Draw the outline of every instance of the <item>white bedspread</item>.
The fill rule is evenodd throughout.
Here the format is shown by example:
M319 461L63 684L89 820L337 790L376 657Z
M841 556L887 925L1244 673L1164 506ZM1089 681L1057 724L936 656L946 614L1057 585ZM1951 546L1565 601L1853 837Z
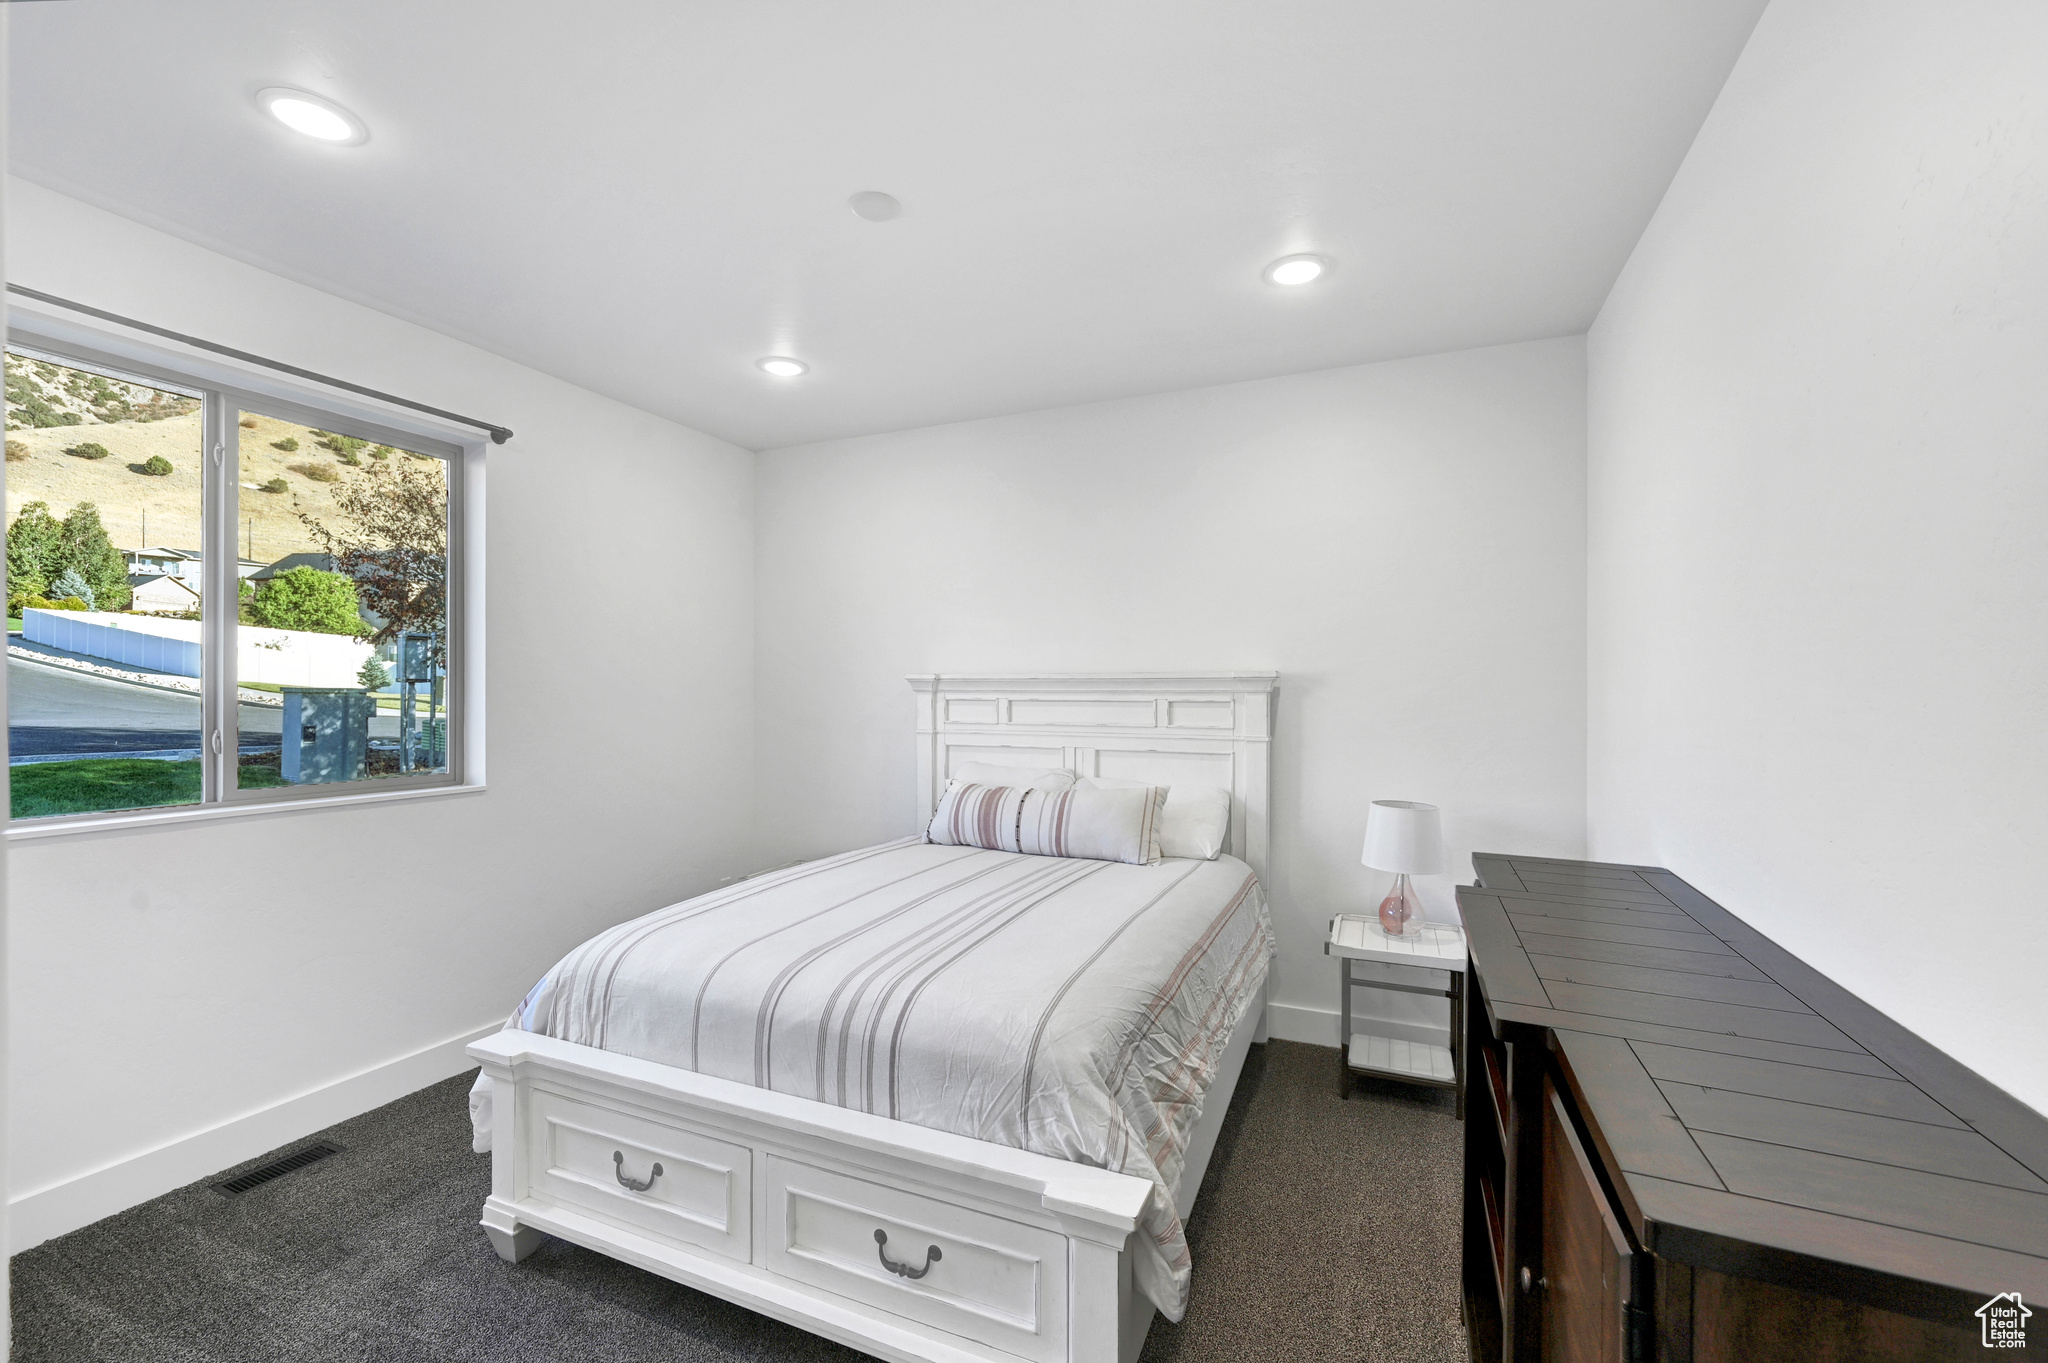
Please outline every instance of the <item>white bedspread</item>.
M608 930L573 950L531 990L507 1026L1150 1179L1155 1188L1132 1244L1136 1285L1176 1322L1185 1310L1191 1258L1168 1188L1178 1179L1187 1139L1233 1027L1261 987L1274 945L1257 879L1241 860L1170 860L1150 866L1031 856L903 840L805 864L678 904ZM489 1149L488 1084L471 1100L478 1151Z

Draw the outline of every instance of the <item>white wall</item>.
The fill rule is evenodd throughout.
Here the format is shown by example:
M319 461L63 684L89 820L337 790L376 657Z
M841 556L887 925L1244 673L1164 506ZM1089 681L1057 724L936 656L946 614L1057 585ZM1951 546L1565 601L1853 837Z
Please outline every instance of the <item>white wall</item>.
M1590 335L1590 847L1594 857L1666 864L1806 960L2035 1107L2047 1109L2048 949L2048 607L2048 100L2048 10L2032 0L1774 0Z
M1375 798L1418 798L1443 805L1455 873L1425 883L1433 914L1447 918L1475 847L1574 856L1583 853L1584 695L1583 347L1572 337L765 452L757 464L758 770L764 862L836 850L915 831L910 673L1034 668L1057 671L1273 668L1283 673L1276 725L1272 893L1281 944L1275 998L1299 1010L1335 1010L1335 968L1319 951L1327 916L1375 904L1388 878L1359 866L1366 803ZM1325 1014L1275 1018L1277 1028L1331 1045L1337 1030Z
M7 261L11 281L502 423L518 435L488 454L488 791L349 811L311 811L15 843L10 849L13 1195L17 1247L90 1220L467 1067L458 1043L499 1022L558 954L602 926L702 890L751 865L752 455L451 340L230 260L19 181L7 184Z

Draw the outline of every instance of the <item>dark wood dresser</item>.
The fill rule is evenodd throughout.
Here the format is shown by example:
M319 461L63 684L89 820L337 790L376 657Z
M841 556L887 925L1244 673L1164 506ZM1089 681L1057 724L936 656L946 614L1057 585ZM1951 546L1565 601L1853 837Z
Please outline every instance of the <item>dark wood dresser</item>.
M2015 1291L2035 1316L2028 1343L2048 1351L2048 1121L1815 971L1662 868L1480 854L1473 858L1478 883L1457 892L1468 935L1464 1251L1465 1313L1473 1359L1591 1363L1848 1363L1986 1357L1978 1308ZM1995 966L1939 974L2004 989ZM1957 943L1930 940L1929 954L1955 951Z

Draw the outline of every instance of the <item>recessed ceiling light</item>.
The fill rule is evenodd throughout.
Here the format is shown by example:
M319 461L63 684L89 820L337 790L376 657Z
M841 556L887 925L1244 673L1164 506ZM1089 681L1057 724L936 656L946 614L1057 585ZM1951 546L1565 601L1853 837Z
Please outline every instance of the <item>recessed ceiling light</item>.
M1267 267L1263 275L1268 282L1284 286L1300 286L1316 281L1328 271L1329 262L1326 258L1311 254L1298 254L1280 258Z
M302 91L279 87L261 90L257 97L259 106L284 125L301 134L321 141L336 144L358 144L367 140L367 128L356 116L333 102Z
M808 365L797 359L786 356L768 356L757 361L757 367L770 375L787 378L797 377L807 372Z
M901 213L902 205L896 198L883 192L870 190L853 194L848 201L848 206L858 217L871 222L880 222L893 219Z

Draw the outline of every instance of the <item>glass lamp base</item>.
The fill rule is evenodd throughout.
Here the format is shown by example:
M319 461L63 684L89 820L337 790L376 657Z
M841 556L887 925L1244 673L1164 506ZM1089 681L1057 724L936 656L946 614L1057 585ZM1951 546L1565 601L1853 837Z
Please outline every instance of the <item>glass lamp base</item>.
M1392 937L1419 936L1425 925L1423 910L1406 874L1401 874L1378 908L1378 918L1383 932Z

